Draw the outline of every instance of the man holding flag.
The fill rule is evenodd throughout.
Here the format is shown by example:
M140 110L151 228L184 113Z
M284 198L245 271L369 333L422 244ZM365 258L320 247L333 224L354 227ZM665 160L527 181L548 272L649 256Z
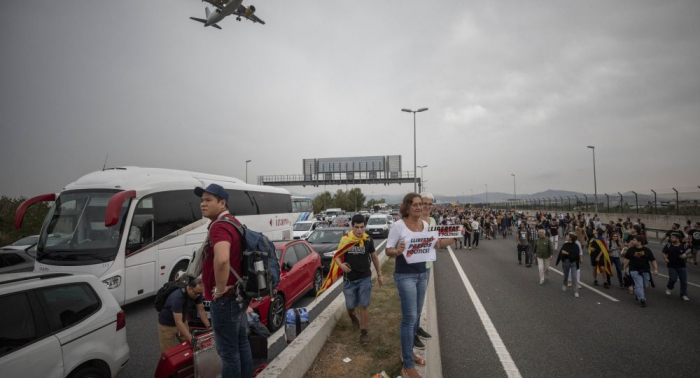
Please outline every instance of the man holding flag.
M606 277L606 281L603 286L607 289L611 287L610 283L612 275L612 263L603 238L604 231L598 227L595 231L595 235L589 243L589 248L588 250L590 257L593 270L594 285L598 287L597 275L604 273Z
M372 288L370 258L374 265L377 275L377 282L381 287L383 283L379 260L376 253L373 241L369 235L365 233L365 217L359 213L352 217L352 231L342 237L339 244L338 249L333 258L328 275L317 295L329 288L340 275L344 275L343 291L349 316L353 325L361 330L360 341L363 346L369 345L368 325L369 319L369 307ZM356 314L356 309L359 305L360 319Z

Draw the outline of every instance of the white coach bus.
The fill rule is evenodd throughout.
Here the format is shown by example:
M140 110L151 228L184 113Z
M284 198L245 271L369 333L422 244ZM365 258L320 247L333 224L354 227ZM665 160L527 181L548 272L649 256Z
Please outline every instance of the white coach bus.
M224 187L229 194L228 207L232 214L251 229L262 232L273 240L291 240L292 226L299 214L293 212L290 192L280 188L251 185L235 178L176 170L133 167L121 167L91 173L66 186L62 192L34 197L21 204L16 213L15 227L19 228L27 208L38 201L54 201L41 228L34 271L48 272L90 273L100 278L121 305L153 295L164 283L174 278L178 272L185 270L193 253L206 237L208 219L202 219L198 196L193 193L194 187L216 183Z

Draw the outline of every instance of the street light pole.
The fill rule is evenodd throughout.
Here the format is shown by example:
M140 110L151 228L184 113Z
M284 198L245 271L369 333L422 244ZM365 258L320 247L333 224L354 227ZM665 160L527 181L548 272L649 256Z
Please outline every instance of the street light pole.
M596 172L595 153L595 146L586 146L591 149L592 149L593 153L593 159L594 179L594 187L595 207L595 212L597 215L598 211L597 188Z
M515 174L511 174L512 178L513 176L514 190L514 211L517 212L516 205L517 207L517 200L516 187L516 183Z
M419 186L419 192L424 191L425 191L425 188L423 184L424 183L423 178L424 178L423 173L423 168L429 167L427 166L429 165L425 165L416 167L421 169L421 181ZM421 185L422 187L422 189L420 189Z
M486 195L486 205L488 206L489 201L488 200L488 185L486 184L484 184L486 188L485 197Z
M412 109L403 108L402 111L405 112L413 113L414 123L414 192L417 192L417 160L416 135L416 113L426 111L429 109L427 108L421 108L415 111L411 110Z
M245 164L246 168L246 183L248 183L248 163L249 163L253 160L247 160L245 161L246 165Z

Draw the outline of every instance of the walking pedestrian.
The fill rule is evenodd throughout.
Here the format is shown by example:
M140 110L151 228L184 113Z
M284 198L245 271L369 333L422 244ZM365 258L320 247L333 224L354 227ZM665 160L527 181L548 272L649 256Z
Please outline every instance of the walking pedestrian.
M687 294L687 278L686 263L687 255L685 247L679 239L677 234L672 234L670 237L670 243L665 246L663 250L662 255L667 264L669 278L665 294L670 295L675 285L676 281L680 279L680 297L682 300L689 301Z
M481 233L479 221L475 218L476 219L472 219L471 224L473 243L474 249L478 249L480 236Z
M211 316L217 351L221 359L222 367L222 378L250 378L253 374L252 354L247 335L246 311L249 301L243 290L239 290L238 280L231 272L235 271L239 278L242 274L242 247L241 236L232 224L219 220L225 217L234 222L238 222L234 216L230 214L227 207L228 194L221 185L211 184L205 188L197 187L194 191L197 196L201 197L200 207L203 217L211 220L208 231L208 242L204 252L204 259L202 267L202 275L205 299L211 301Z
M526 267L531 267L533 259L533 253L535 246L536 241L538 237L538 229L534 226L530 226L526 223L528 231L528 248L526 251L526 259L530 263L526 263Z
M568 286L573 286L574 295L577 299L579 296L579 286L576 272L578 271L579 266L582 262L582 257L580 253L580 247L576 243L577 236L573 233L566 234L566 239L559 253L556 264L558 265L559 261L562 261L562 267L564 276L562 288L562 291L566 292ZM569 284L573 281L573 285Z
M624 288L624 283L622 273L622 266L621 257L622 249L625 247L620 239L620 235L616 232L613 232L611 240L609 242L608 250L610 254L610 259L614 266L615 266L620 288Z
M471 224L471 219L465 217L462 222L463 230L463 237L464 239L463 243L466 247L467 245L468 250L471 250L471 237L472 233Z
M517 244L517 254L519 265L522 265L522 255L525 254L525 262L528 267L530 263L530 258L527 250L529 249L528 236L528 232L527 227L525 222L522 222L516 236Z
M604 286L607 290L610 286L611 265L607 249L603 236L604 232L602 229L598 228L594 232L594 236L590 240L588 248L592 268L592 273L594 280L593 285L598 287L597 274L604 274L606 279Z
M376 253L373 240L365 231L366 224L364 216L356 213L351 219L352 230L341 239L338 249L350 243L355 245L344 254L344 263L340 257L336 257L336 263L343 272L343 292L345 299L347 311L353 325L360 329L360 342L362 346L367 346L370 342L368 331L369 321L369 308L372 291L372 275L370 261L374 265L377 275L377 282L379 286L383 285L380 263ZM358 307L360 316L359 321L355 311Z
M700 222L696 222L689 232L689 236L688 236L690 243L692 246L691 252L691 256L689 256L689 260L691 257L695 265L698 265L697 260L698 254L700 251Z
M553 217L549 222L549 229L550 241L552 242L554 250L558 250L559 230L559 223L556 219L556 217Z
M658 276L658 266L652 251L647 247L641 245L640 239L641 235L634 235L630 241L630 246L624 256L624 267L629 273L634 282L634 292L641 307L646 307L647 302L645 296L645 289L649 284L651 277L650 272Z
M553 255L554 250L552 246L552 242L546 237L545 229L540 229L538 232L538 238L536 242L534 251L537 255L539 276L539 284L542 285L549 280L549 268Z

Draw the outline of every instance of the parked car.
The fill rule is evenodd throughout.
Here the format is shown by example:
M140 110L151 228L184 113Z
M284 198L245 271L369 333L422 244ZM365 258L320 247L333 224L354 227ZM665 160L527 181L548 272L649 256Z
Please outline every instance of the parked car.
M348 227L329 227L316 230L315 232L310 235L307 241L316 252L321 256L321 260L324 272L329 270L333 255L336 251L342 236L352 230Z
M2 249L6 249L27 250L37 244L39 239L39 235L31 235L33 236L28 236L20 239L6 246L2 247Z
M0 275L0 308L5 309L0 329L0 371L7 377L93 377L99 378L116 377L129 360L130 352L127 342L125 314L105 285L92 275L61 273L46 274L42 273L11 273Z
M31 272L34 268L36 253L36 248L34 244L26 250L18 249L11 249L3 247L0 251L0 274L16 272Z
M370 236L374 237L378 237L387 238L390 230L391 226L390 220L385 215L379 214L371 216L367 222L366 231Z
M300 221L295 223L294 222L293 231L293 239L305 239L318 227L324 222L318 221Z
M350 226L351 218L347 215L339 215L335 217L331 223L331 227L348 227Z
M323 275L320 255L314 250L310 244L302 240L295 240L291 241L275 241L277 258L280 262L281 273L275 300L271 301L269 296L252 300L250 306L260 317L260 322L273 332L280 328L284 322L285 311L306 293L315 296L323 282ZM188 314L193 325L199 326L198 315L194 309ZM209 301L203 301L205 311L209 314L210 305Z

